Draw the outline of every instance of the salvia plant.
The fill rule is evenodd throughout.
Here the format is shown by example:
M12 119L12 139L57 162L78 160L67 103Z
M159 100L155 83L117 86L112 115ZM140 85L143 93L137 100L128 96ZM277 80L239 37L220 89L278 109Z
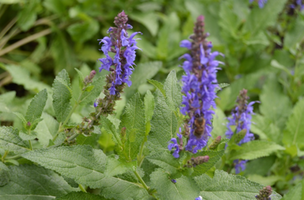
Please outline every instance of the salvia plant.
M0 127L0 199L8 200L51 199L67 200L72 199L133 200L197 200L256 199L260 200L303 199L303 172L301 168L303 164L303 118L304 102L302 98L302 75L303 59L300 46L292 45L289 34L285 38L296 61L291 72L276 60L271 61L272 66L281 71L280 80L287 95L283 94L276 76L270 76L260 90L252 90L253 86L244 82L258 79L254 76L245 76L231 68L231 65L244 65L237 60L245 58L256 60L253 52L259 51L275 31L281 32L280 28L263 33L253 29L255 22L248 17L249 25L244 22L236 25L237 17L225 18L226 12L221 13L221 26L225 28L238 27L223 37L229 47L223 52L207 39L213 36L207 32L207 23L202 15L195 17L193 32L193 21L186 26L191 34L188 39L180 40L180 50L172 51L176 55L165 59L158 53L159 57L167 64L173 61L180 64L178 71L170 70L164 82L149 79L150 86L143 92L137 92L131 87L136 81L135 75L143 66L137 63L136 54L140 52L144 55L152 56L150 52L145 52L145 47L140 46L138 40L145 37L144 30L137 30L138 26L132 27L128 16L123 10L114 19L114 23L107 30L108 35L98 40L102 57L98 59L100 71L75 69L78 77L71 82L69 73L64 69L59 72L53 82L52 87L39 90L32 100L25 103L25 112L19 111L9 105L15 95L7 94L0 95L0 112L12 116L14 124ZM301 1L288 2L256 1L251 0L246 4L253 3L255 16L263 13L263 9L273 10L278 14L279 8L274 7L286 5L286 10L300 14L302 7ZM236 80L231 85L219 82L218 74L225 70L226 76ZM11 72L17 67L13 65L4 65L6 70ZM160 62L151 62L146 65L152 68ZM232 6L232 1L226 1L223 6ZM176 38L175 32L170 32L172 38ZM139 19L138 16L130 14L133 19ZM196 7L189 2L188 8ZM269 22L265 21L258 26L263 26ZM300 36L294 35L299 41ZM235 56L239 49L241 53ZM282 33L280 40L285 37Z

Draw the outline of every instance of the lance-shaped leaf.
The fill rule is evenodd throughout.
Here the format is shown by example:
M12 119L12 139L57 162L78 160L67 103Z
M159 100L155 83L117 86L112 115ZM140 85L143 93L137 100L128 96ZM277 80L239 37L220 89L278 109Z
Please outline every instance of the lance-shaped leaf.
M0 127L0 148L4 150L11 151L17 154L20 153L22 153L28 150L29 150L28 145L28 144L23 141L19 136L19 132L18 129L14 129L13 127L8 127L2 126L4 127Z
M162 169L158 169L155 171L150 175L152 187L157 191L156 195L161 199L184 200L193 199L197 198L200 190L199 189L195 182L192 178L184 176L179 177L181 178L175 179L177 183L173 183L171 177L166 174Z
M79 146L67 146L44 149L29 152L22 155L23 157L41 165L49 169L51 169L61 174L73 179L77 182L81 184L87 185L91 187L98 187L101 180L104 176L103 174L107 160L106 155L100 150L94 149L90 146L83 145Z
M155 106L155 102L154 97L150 91L148 90L144 98L145 112L145 123L149 122L152 118L154 111Z
M303 120L304 122L304 99L301 99L295 106L293 109L292 114L289 118L287 122L287 128L283 136L283 142L286 144L304 144L304 125Z
M47 99L47 92L45 88L44 90L40 91L32 100L27 110L25 118L28 123L29 121L32 125L34 121L40 118L46 103Z
M125 145L124 150L128 156L129 159L135 159L139 151L141 144L143 141L145 137L145 132L146 128L145 123L145 113L144 104L140 97L139 93L136 93L129 101L122 116L121 127L125 127L126 129L126 141Z
M104 86L106 82L105 81L105 76L101 76L93 80L93 83L92 81L91 86L93 86L93 89L90 91L84 91L84 92L81 97L80 102L82 104L92 103L99 95L103 89Z
M64 122L68 116L71 109L71 105L70 101L72 96L72 92L70 82L69 76L66 70L62 70L56 77L52 86L54 91L53 96L53 105L56 117L59 122Z
M160 92L164 95L162 96L166 97L166 93L164 89L164 85L161 83L155 80L148 80L149 83L153 85L153 86L159 90L160 90Z
M255 159L261 157L267 156L276 151L280 150L284 150L285 148L273 142L267 141L256 140L246 143L242 144L239 149L232 152L231 155L230 159L234 160L235 159L243 159L248 160Z
M74 192L70 193L60 198L57 199L59 200L106 200L106 199L100 196L89 193L79 192Z
M166 80L164 85L164 89L166 94L166 101L169 106L172 110L175 110L180 107L182 100L181 86L180 86L178 81L176 77L176 73L173 69L168 76Z
M165 102L165 98L161 93L160 91L156 91L155 99L155 108L153 117L151 121L151 132L150 132L148 141L150 150L153 151L157 148L166 151L169 149L167 149L168 143L172 137L176 137L178 122L176 117L174 113Z
M49 169L51 169L69 178L73 179L78 183L88 186L93 189L96 188L102 188L101 195L107 198L121 199L146 199L150 196L145 189L139 184L113 177L109 177L104 174L106 169L107 157L101 150L94 149L90 146L83 145L79 146L73 146L57 147L33 151L23 154L22 156ZM109 165L110 168L113 165Z
M208 162L200 164L194 167L193 168L193 174L192 172L191 176L198 176L204 173L205 173L215 165L220 159L224 153L224 150L220 150L222 151L203 151L197 154L195 154L195 157L200 156L209 156L209 158Z
M150 161L150 162L154 164L159 166L160 167L165 171L168 173L173 174L177 172L177 168L181 167L180 166L178 159L174 158L170 152L168 151L170 150L165 150L167 151L161 151L156 154L152 155L146 158Z
M195 182L196 182L200 189L200 196L205 200L244 200L255 199L255 196L259 194L259 190L263 188L263 186L257 183L251 181L242 176L231 175L223 171L216 170L213 178L211 178L206 174L194 178ZM271 200L275 200L282 199L280 195L273 191L271 198Z
M0 199L11 200L17 200L40 199L50 200L65 195L70 192L76 191L76 189L72 188L63 178L54 172L50 170L40 167L33 165L22 165L18 166L11 166L9 171L10 177L10 182L6 185L4 187L0 187Z

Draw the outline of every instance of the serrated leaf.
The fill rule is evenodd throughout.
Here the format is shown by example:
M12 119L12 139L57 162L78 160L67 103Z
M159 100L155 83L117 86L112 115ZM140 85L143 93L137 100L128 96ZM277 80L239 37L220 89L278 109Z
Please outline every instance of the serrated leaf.
M228 87L230 84L226 83L222 83L218 84L219 88L215 88L215 93L216 93L224 88Z
M84 145L78 146L69 146L57 147L32 151L24 154L22 156L27 159L37 163L45 167L46 168L51 169L61 174L73 179L77 182L81 184L87 185L93 188L99 187L101 180L104 176L103 173L105 169L106 162L106 155L100 150L94 149L90 146Z
M10 151L11 151L17 154L22 153L28 150L29 150L27 143L25 143L19 136L19 130L12 127L7 127L3 126L1 127L0 128L0 147L5 150Z
M128 171L128 170L132 170L132 167L137 163L125 162L122 160L115 158L111 157L107 159L109 160L108 161L105 173L106 176L115 176L119 174L122 174Z
M84 78L84 77L83 73L76 68L74 68L76 71L78 75L79 85L79 89L82 90L83 88L83 86L84 82L83 84Z
M207 172L210 169L220 160L225 151L226 150L222 150L220 151L203 151L199 153L195 154L195 157L200 156L204 156L208 155L209 157L209 158L208 162L198 165L195 167L193 167L193 174L192 172L191 176L195 177Z
M205 200L245 200L254 199L255 196L259 194L259 190L263 188L263 186L257 183L251 181L242 176L231 175L223 171L216 170L213 178L211 178L205 174L201 176L193 178L201 190L200 195ZM277 200L282 197L274 191L271 197L272 200Z
M121 127L125 127L126 129L126 136L127 140L125 144L124 151L128 156L128 159L135 159L139 151L141 145L144 140L145 136L146 127L145 122L145 112L144 105L139 94L140 93L136 93L129 101L122 116L121 121Z
M287 127L285 132L284 133L283 138L283 142L286 144L304 144L304 122L303 124L304 118L304 99L300 99L294 107L291 115L288 120L286 124Z
M154 97L150 91L148 90L144 98L145 112L145 123L149 122L152 118L154 112L155 102Z
M276 77L271 77L268 82L264 86L262 92L260 96L261 103L260 107L259 107L262 114L269 119L277 126L282 129L285 127L285 123L290 113L292 106L292 104L288 97L282 93L280 87L276 81Z
M127 100L128 99L132 96L133 96L139 86L147 82L148 79L150 79L156 75L159 70L162 66L162 62L156 61L154 62L152 62L142 63L137 66L136 67L131 77L132 84L130 87L126 87L125 90Z
M61 200L106 200L106 199L100 196L89 193L79 192L72 192L60 198L56 198L56 199Z
M164 88L166 95L166 99L169 106L172 110L175 110L180 107L182 100L181 86L180 86L176 77L176 72L173 70L172 70L167 77L166 82L165 80Z
M45 89L41 91L32 99L30 104L27 110L26 114L25 119L32 124L36 119L40 118L46 103L47 99L47 93L46 89Z
M60 197L68 193L76 190L69 185L62 177L50 170L40 167L33 165L22 165L20 166L10 166L10 172L9 170L10 178L10 182L6 185L4 187L0 187L0 199L11 200L17 200L40 199L55 199L56 197Z
M167 151L168 142L172 139L170 138L176 137L176 135L178 127L178 122L176 117L174 113L165 102L165 97L159 92L161 91L156 91L155 99L156 98L155 104L155 108L153 117L151 121L151 131L149 135L148 141L150 150L154 150L157 149Z
M70 85L70 79L68 74L64 68L58 75L57 75L54 81L53 86L53 92L54 90L53 97L53 105L56 117L59 122L64 122L68 116L71 109L71 105L70 101L72 96Z
M255 159L260 157L267 156L276 151L280 150L284 150L285 148L273 142L268 141L254 140L256 141L252 141L242 144L240 149L232 152L231 154L231 158L232 160L237 159L241 159L248 160Z
M286 177L273 175L267 176L263 176L255 174L249 174L247 178L252 181L256 182L262 185L273 185L278 181L282 180L282 182L285 178Z
M170 153L168 149L167 151L162 151L147 157L148 160L152 163L160 167L165 171L168 173L173 174L174 174L177 172L177 168L179 168L180 164L179 165L179 160L173 157L171 153Z
M82 94L80 101L80 104L85 104L92 103L92 105L94 101L99 95L101 93L106 82L105 81L105 76L101 76L97 78L93 80L93 81L89 87L91 86L94 87L90 90L91 91L87 90Z
M162 96L166 97L166 95L163 84L155 80L148 80L149 83L153 85L153 86L159 90L160 90L160 92L164 95Z
M107 135L108 134L112 135L112 139L114 140L116 144L120 142L121 141L121 137L120 134L118 134L116 129L114 125L110 120L103 116L100 116L100 120L101 124L100 126L102 130L102 134L104 131Z
M175 179L176 183L171 182L171 178L161 169L157 169L157 170L153 172L150 176L152 187L156 189L157 193L156 194L160 199L177 200L193 199L197 198L199 193L199 189L195 183L193 179L185 176L179 177L181 178Z
M304 194L303 196L304 186L304 182L303 180L295 186L292 187L284 196L281 200L303 200Z

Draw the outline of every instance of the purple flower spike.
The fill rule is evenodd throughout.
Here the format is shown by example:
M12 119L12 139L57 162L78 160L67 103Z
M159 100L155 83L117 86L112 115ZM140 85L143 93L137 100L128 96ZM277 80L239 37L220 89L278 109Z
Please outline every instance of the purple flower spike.
M134 62L136 57L136 50L139 49L136 45L136 39L134 39L135 35L141 32L134 32L129 38L127 30L132 28L131 24L127 24L128 18L124 11L116 16L114 21L115 27L110 27L107 33L110 33L110 37L107 36L102 39L99 39L99 44L103 43L101 49L106 56L106 58L99 59L102 63L100 68L100 71L104 69L111 72L107 77L107 84L105 88L109 93L111 95L116 95L118 99L122 91L125 86L126 85L130 86L131 84L130 77L133 71ZM109 54L109 52L116 53L113 59ZM111 69L112 65L114 69Z
M210 42L206 41L206 37L210 34L204 32L204 16L199 16L195 24L194 33L190 38L193 41L183 40L180 44L180 46L189 49L189 53L184 54L181 58L185 59L182 67L185 71L186 75L182 77L183 86L182 91L184 94L182 102L183 106L181 109L181 113L188 116L187 122L188 136L188 140L185 149L194 153L196 153L207 145L208 140L211 135L212 127L212 120L214 112L212 109L216 107L214 99L217 97L215 91L218 86L216 75L218 70L218 66L220 62L215 60L215 57L221 53L211 51L212 46Z
M251 115L255 113L253 113L253 109L252 105L257 102L255 101L248 104L247 102L248 98L247 94L247 90L244 89L240 91L240 94L237 100L237 106L231 112L232 116L228 118L227 129L228 129L225 134L228 139L229 139L235 134L239 134L244 131L244 135L243 137L238 143L238 145L249 142L254 139L254 134L250 133L251 119ZM238 174L242 169L242 172L245 168L245 163L248 161L242 161L236 160L234 161L236 173ZM232 131L231 126L236 126L235 132Z

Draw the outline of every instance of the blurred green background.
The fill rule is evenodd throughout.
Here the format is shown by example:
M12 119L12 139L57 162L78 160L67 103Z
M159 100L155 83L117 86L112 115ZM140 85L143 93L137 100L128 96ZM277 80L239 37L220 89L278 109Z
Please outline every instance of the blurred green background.
M189 37L193 31L194 20L200 15L205 15L205 31L210 33L208 40L212 41L215 50L222 53L226 56L217 58L225 63L218 74L218 82L231 84L219 92L216 100L218 107L216 113L223 121L216 122L220 124L225 122L224 118L229 114L241 89L246 88L252 100L260 100L261 104L256 106L252 131L259 137L285 145L287 149L284 155L278 155L265 158L252 162L245 174L255 181L272 185L276 183L277 190L283 193L293 179L294 175L291 167L298 166L302 171L296 173L303 174L304 164L298 156L304 155L302 146L293 146L284 140L283 133L286 129L286 122L292 111L293 106L304 96L304 59L303 50L304 28L304 14L299 7L293 10L290 6L296 0L268 0L263 9L259 8L256 0L251 5L248 0L113 0L109 1L101 0L0 0L0 115L1 125L12 125L16 117L10 112L15 111L24 112L31 98L40 90L47 88L49 92L53 81L57 73L63 69L68 70L73 86L77 81L77 73L74 68L78 69L87 74L94 68L97 72L100 65L98 59L104 56L101 51L97 40L106 36L109 27L114 26L113 19L123 9L129 17L129 24L133 25L133 30L142 32L138 45L141 49L137 54L135 71L131 78L133 83L130 88L126 88L123 100L117 103L117 116L121 113L128 98L137 91L143 93L154 88L146 79L154 79L163 82L170 70L176 70L179 78L183 73L179 57L187 51L179 46L180 41ZM79 116L74 117L76 121L90 111L79 108ZM223 136L225 128L215 127L215 133ZM283 179L285 171L290 169L289 177ZM256 166L261 166L262 162L264 167L259 171ZM267 175L271 175L269 179L260 178ZM99 77L106 72L97 73ZM102 147L107 149L111 144ZM52 113L47 107L47 112ZM284 161L289 159L288 164ZM286 165L282 165L283 160Z

